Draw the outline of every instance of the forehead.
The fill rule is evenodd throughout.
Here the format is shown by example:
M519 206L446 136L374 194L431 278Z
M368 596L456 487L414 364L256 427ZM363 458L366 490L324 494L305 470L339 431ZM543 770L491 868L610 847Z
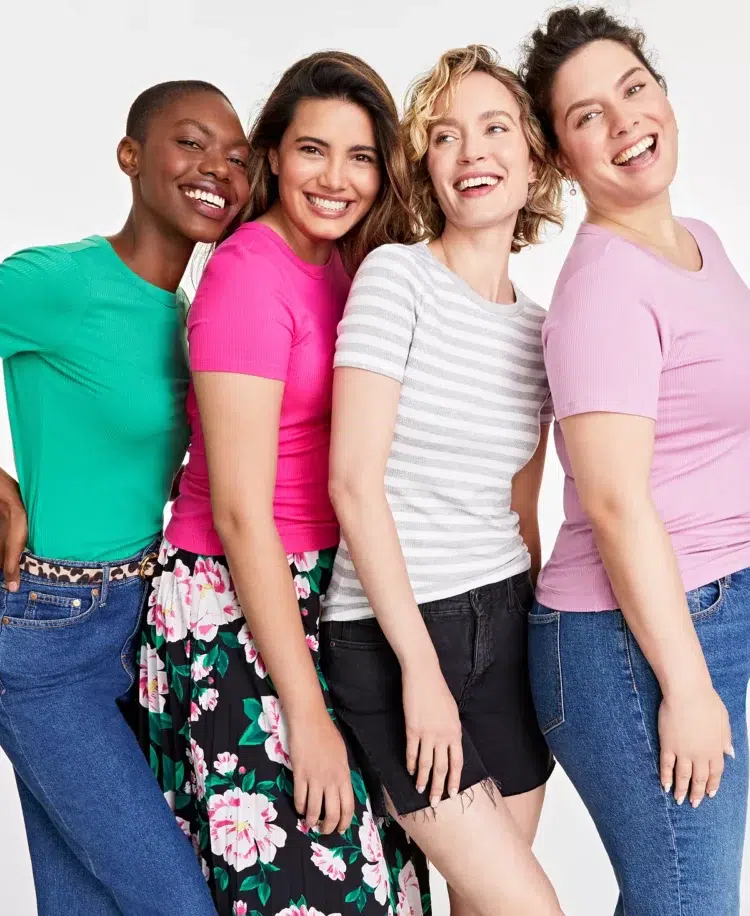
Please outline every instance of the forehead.
M213 133L223 140L230 142L247 143L239 118L229 102L216 92L205 91L187 94L171 100L167 105L154 113L150 119L149 130L171 130L182 121L193 120L205 125Z
M363 144L375 146L375 133L372 118L366 110L353 102L337 99L303 99L296 106L293 118L286 132L294 142L298 136L311 136L323 140L332 145L338 143L349 145Z
M486 112L496 110L506 111L517 120L520 115L520 107L514 95L506 86L493 76L484 72L474 71L462 79L455 88L448 106L448 92L444 91L438 98L435 109L435 114L441 117L445 116L454 117L461 120L474 120Z
M612 92L618 80L633 66L643 66L633 53L621 43L608 40L597 40L589 43L569 57L558 70L553 84L551 100L555 114L563 113L569 105L581 99L589 98Z

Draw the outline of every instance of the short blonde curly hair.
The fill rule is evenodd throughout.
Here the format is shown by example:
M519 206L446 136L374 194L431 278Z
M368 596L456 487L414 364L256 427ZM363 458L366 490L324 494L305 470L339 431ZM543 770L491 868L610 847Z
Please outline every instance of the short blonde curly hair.
M531 99L517 75L509 69L501 65L496 51L488 46L474 44L445 52L429 72L415 80L408 91L401 126L407 154L414 170L414 202L415 214L430 237L437 238L444 231L445 217L436 198L427 167L430 128L441 116L442 112L436 112L438 98L445 91L449 105L459 82L473 71L484 72L495 78L510 91L520 108L522 129L529 146L537 177L531 186L527 202L518 214L511 250L516 253L528 245L538 243L545 223L562 227L561 198L562 183L560 173L548 159L546 142L540 125L533 112Z

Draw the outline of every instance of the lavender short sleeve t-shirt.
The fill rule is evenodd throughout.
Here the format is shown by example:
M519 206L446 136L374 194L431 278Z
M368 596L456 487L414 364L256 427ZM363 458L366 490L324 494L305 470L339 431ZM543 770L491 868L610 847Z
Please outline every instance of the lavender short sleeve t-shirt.
M750 291L730 262L718 237L709 226L696 220L682 220L701 248L703 267L692 273L602 228L583 224L560 275L543 332L545 359L556 419L597 411L643 416L656 421L651 483L652 498L670 536L686 591L750 565ZM613 610L618 605L597 550L590 524L582 511L559 423L555 427L556 446L565 474L564 504L565 518L552 554L539 579L537 597L542 604L559 611Z

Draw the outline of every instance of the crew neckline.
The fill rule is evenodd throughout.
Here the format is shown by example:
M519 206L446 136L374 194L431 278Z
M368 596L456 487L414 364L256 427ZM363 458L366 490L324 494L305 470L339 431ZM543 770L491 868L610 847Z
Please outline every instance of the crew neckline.
M243 226L247 231L251 230L258 231L271 240L290 261L301 270L316 279L323 279L332 265L336 256L336 245L332 247L331 253L327 261L321 265L312 264L299 257L284 238L274 229L266 224L256 221L252 221Z
M113 265L120 273L143 293L157 300L162 304L172 308L176 307L176 292L171 292L155 285L146 280L134 271L123 261L107 238L99 235L93 235L88 238L107 254Z

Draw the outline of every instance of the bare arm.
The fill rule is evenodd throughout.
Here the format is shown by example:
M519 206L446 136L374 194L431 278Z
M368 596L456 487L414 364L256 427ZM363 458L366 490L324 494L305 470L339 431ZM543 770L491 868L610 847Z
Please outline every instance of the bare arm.
M20 584L19 562L26 545L28 535L27 516L16 480L0 468L0 562L3 568L4 582L9 591L16 592Z
M549 431L549 424L541 424L539 442L530 460L513 478L511 496L511 509L519 515L520 534L526 545L531 557L530 573L532 582L535 586L541 567L541 543L538 519L538 503L546 454Z
M194 381L205 440L215 526L223 544L242 609L281 700L289 724L291 757L294 767L295 802L299 813L307 813L308 824L315 825L325 800L325 832L346 828L353 812L353 796L345 747L328 713L306 641L287 559L273 516L273 500L276 476L279 418L284 385L279 381L238 374L195 372Z
M680 803L692 778L691 801L695 804L718 788L724 763L722 754L730 752L731 742L728 715L712 685L710 675L688 610L677 562L669 537L651 499L650 484L655 422L644 417L596 412L564 418L561 425L583 509L590 520L601 557L625 619L661 685L663 701L660 713L661 775L666 790L675 782L675 796Z
M400 662L404 683L404 698L407 727L407 766L412 774L418 767L417 786L421 791L427 784L429 772L434 771L430 798L436 804L442 795L445 777L450 767L448 793L458 792L461 766L461 733L456 706L444 680L432 642L413 594L393 517L385 495L384 476L392 442L401 384L389 377L362 369L336 368L334 376L330 493L359 579L381 627Z

